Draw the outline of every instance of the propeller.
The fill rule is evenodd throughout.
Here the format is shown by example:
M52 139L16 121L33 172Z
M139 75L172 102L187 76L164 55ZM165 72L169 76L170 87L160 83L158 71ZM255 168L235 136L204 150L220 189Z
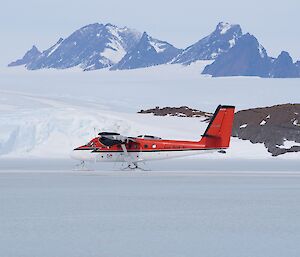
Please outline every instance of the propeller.
M104 145L108 147L110 147L116 145L120 145L124 154L125 160L128 164L128 167L136 168L137 166L133 161L127 150L126 145L127 144L130 142L137 142L134 138L130 137L123 136L117 133L111 132L113 133L107 132L102 132L98 134L99 136L99 141ZM100 150L96 149L92 151L95 152L100 152Z

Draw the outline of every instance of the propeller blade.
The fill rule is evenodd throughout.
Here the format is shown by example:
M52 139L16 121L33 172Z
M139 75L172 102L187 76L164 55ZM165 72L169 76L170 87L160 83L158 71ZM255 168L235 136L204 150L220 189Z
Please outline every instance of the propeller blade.
M136 166L133 161L131 156L130 156L128 152L125 144L121 144L121 147L124 153L124 159L127 163L129 168L130 167L136 167Z

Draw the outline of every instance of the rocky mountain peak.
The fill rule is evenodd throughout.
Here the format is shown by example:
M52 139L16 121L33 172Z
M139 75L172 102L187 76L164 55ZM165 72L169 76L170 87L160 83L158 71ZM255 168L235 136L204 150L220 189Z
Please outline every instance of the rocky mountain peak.
M284 51L282 51L278 57L276 61L279 62L284 63L288 65L293 63L293 62L292 58L288 52Z
M209 74L216 77L223 76L259 76L264 77L268 76L268 74L270 67L271 61L267 54L266 50L261 46L256 38L252 34L247 33L240 38L239 39L234 47L233 47L226 53L216 59L214 63L205 67L203 74Z
M38 57L41 53L35 45L33 45L31 49L27 51L23 57L22 58L8 64L9 67L23 65L25 65L32 62L38 58Z
M293 61L291 57L288 52L284 51L282 51L278 57L278 58L273 61L272 68L270 72L270 77L275 78L294 78L299 77L299 73L297 65L293 63Z
M228 23L224 22L220 22L215 29L211 34L185 49L182 53L173 60L173 63L180 63L186 65L188 65L196 61L201 60L212 60L225 53L236 44L236 42L242 35L242 30L240 25L232 25Z
M236 33L238 35L242 35L242 30L240 26L241 25L235 24L231 24L227 22L220 22L217 26L214 32L219 34L224 35L228 33Z
M167 63L169 62L183 50L178 49L166 41L162 41L154 38L150 36L145 32L144 32L140 40L136 46L124 56L122 60L111 68L113 70L130 69L146 67Z

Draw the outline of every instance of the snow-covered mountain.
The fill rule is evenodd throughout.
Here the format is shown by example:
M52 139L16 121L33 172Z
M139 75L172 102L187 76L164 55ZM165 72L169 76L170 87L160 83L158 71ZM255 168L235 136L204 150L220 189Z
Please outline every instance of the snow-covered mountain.
M78 66L85 70L90 70L99 69L111 66L119 62L123 57L140 39L141 33L126 27L120 28L111 24L103 24L95 23L83 27L73 33L65 39L59 39L57 43L48 49L39 54L34 55L35 58L27 58L28 54L24 56L22 60L17 63L11 63L10 66L25 64L26 68L32 70L47 68L54 68L63 69Z
M211 60L215 59L223 53L227 52L231 48L235 45L236 41L242 36L242 30L240 25L233 25L224 22L220 22L212 33L194 44L185 49L182 53L175 58L172 63L180 63L186 65L188 65L198 60Z
M22 65L31 70L47 68L64 69L74 67L79 67L85 71L106 68L110 68L110 70L119 70L143 68L163 64L176 64L189 65L199 60L207 61L207 65L202 73L212 75L213 77L228 76L255 76L269 78L291 78L300 77L300 62L293 63L293 60L287 52L283 52L276 58L269 57L265 49L254 36L248 33L243 35L240 25L233 25L224 22L220 22L212 33L184 50L179 49L167 42L156 39L150 36L145 32L143 34L135 30L125 27L121 28L111 24L102 24L96 23L85 26L77 30L65 39L60 38L53 46L41 52L34 46L20 59L9 64L8 66L17 66Z
M167 42L155 39L150 36L145 32L144 32L142 37L138 44L127 53L122 59L122 60L111 68L112 70L133 69L137 68L148 67L156 65L164 64L169 62L176 56L183 51L178 49L172 45Z

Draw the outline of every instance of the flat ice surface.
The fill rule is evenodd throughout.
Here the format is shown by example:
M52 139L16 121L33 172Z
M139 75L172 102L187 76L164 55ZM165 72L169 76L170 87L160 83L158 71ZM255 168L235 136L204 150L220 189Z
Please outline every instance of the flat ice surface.
M273 171L280 172L300 172L300 159L282 159L273 157L268 159L236 159L226 158L226 155L220 155L219 159L214 158L208 159L196 156L167 160L162 160L150 162L146 162L146 164L140 163L141 167L146 169L150 172L162 171L173 172L181 172L179 171L190 172L199 171L203 172L210 171L233 172L260 172L264 171L273 172ZM0 173L5 171L16 172L38 172L42 171L55 172L73 171L79 168L78 167L79 161L68 159L43 159L39 158L35 159L23 158L25 159L0 158ZM106 171L118 171L123 167L125 167L125 163L86 163L85 169L101 172Z
M30 257L34 256L53 257L84 257L88 256L123 257L160 257L206 256L213 257L228 256L233 257L300 256L300 172L260 171L241 172L211 171L165 171L141 172L93 171L77 172L68 170L64 171L8 171L3 168L0 172L0 256L11 257Z

